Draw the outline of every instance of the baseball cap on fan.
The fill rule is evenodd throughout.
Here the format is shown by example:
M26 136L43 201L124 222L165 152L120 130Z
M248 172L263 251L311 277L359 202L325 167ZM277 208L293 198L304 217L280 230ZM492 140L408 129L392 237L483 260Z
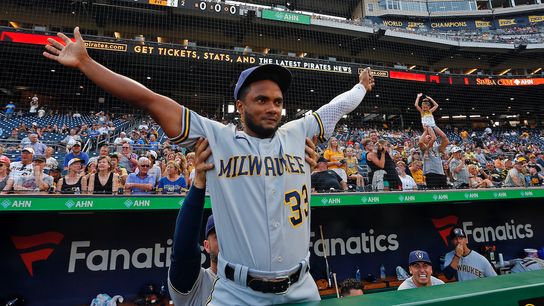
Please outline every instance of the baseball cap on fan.
M270 80L278 84L283 94L285 94L291 84L292 76L289 70L279 65L271 64L266 64L268 65L257 66L249 68L243 71L240 75L235 87L234 92L234 96L235 100L239 100L239 93L242 88L254 82L264 80Z

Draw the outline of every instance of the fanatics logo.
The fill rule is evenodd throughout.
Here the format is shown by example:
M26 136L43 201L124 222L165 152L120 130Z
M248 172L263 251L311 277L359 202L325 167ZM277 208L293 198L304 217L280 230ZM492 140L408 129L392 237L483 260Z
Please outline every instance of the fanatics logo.
M29 274L33 277L33 264L34 262L47 260L49 256L53 253L54 249L46 246L51 244L58 245L64 237L63 233L55 232L45 232L39 234L27 236L12 236L10 237L16 249L20 251L20 256Z
M446 246L450 245L449 244L449 237L448 237L451 230L457 223L458 221L458 217L453 215L452 215L441 218L431 219L435 227L438 231L442 239Z

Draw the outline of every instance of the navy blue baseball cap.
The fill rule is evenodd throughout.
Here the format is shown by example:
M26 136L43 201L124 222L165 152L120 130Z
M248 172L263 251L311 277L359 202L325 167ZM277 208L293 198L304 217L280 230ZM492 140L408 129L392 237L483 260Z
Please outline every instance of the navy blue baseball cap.
M415 251L410 252L409 257L408 264L411 265L414 263L419 262L425 262L429 264L433 264L432 263L428 254L426 251L419 250L415 250Z
M458 227L454 227L450 232L449 238L452 239L456 238L457 237L466 237L466 235L462 228Z
M262 80L270 80L278 84L283 94L285 94L291 84L292 76L289 70L279 65L271 64L266 64L268 65L257 66L249 68L243 71L240 75L235 87L234 92L234 96L235 100L238 100L240 90L244 87L254 82Z
M213 215L210 215L207 221L205 232L205 234L206 240L211 231L215 231L215 228Z

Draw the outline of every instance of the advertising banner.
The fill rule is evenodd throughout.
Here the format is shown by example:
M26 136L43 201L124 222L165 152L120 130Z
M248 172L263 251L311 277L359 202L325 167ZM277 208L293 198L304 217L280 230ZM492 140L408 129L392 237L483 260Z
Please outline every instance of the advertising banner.
M176 60L184 60L208 63L213 63L255 65L276 64L291 69L356 76L360 73L363 65L345 62L333 61L276 55L267 55L259 53L243 53L230 50L188 47L180 45L164 44L153 42L139 43L135 41L110 39L92 36L93 37L85 37L85 42L88 49L120 53L129 55L166 57ZM542 81L538 78L516 79L510 79L504 78L497 80L489 78L479 78L475 76L440 76L433 73L422 72L418 73L401 70L388 70L384 67L370 67L375 69L373 76L392 79L454 85L481 85L518 86L543 85ZM0 42L36 45L46 45L48 37L61 41L57 36L28 33L21 31L14 32L8 28L0 28Z
M74 213L70 214L40 213L6 213L0 215L0 249L2 277L0 283L3 295L19 294L25 297L29 305L85 305L99 293L120 294L129 299L135 297L144 285L152 283L158 286L165 285L170 259L173 233L177 210L167 211ZM447 236L454 225L461 225L467 233L470 247L478 252L483 245L495 245L506 260L521 256L524 248L541 248L544 244L544 231L540 217L541 209L537 202L520 201L476 202L468 204L373 205L321 208L311 210L311 238L310 245L312 272L315 278L324 278L324 252L327 252L331 271L337 273L339 281L354 276L358 267L363 277L370 273L379 277L379 266L384 264L387 276L395 275L395 266L406 267L408 253L416 248L429 252L436 273L440 268L440 256L452 249ZM323 227L323 240L320 236L319 226ZM205 262L204 253L200 261Z
M311 22L311 17L308 15L283 11L279 11L266 9L261 10L261 18L266 19L286 22L302 24L309 25Z

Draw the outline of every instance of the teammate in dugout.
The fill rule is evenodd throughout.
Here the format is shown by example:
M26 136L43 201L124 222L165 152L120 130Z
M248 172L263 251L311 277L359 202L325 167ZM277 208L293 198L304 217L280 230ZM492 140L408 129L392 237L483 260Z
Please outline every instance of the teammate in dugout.
M170 295L175 305L194 306L206 305L214 283L217 277L217 261L219 251L213 216L208 218L205 230L205 239L203 243L204 248L210 257L210 267L205 269L200 266L201 255L198 240L204 210L206 179L205 173L215 166L206 162L212 153L209 148L207 140L198 140L195 148L195 178L179 212L176 224L168 280ZM306 142L306 160L312 168L316 166L317 155L314 142L307 137Z
M467 244L468 242L467 237L463 229L458 227L456 227L451 230L449 238L455 249L445 255L444 269L443 270L445 276L449 279L452 279L455 275L458 281L463 281L493 276L497 275L495 271L487 259L483 256L475 251L468 248Z
M304 162L304 139L317 134L322 142L332 134L338 121L357 107L368 91L373 90L374 80L368 67L359 74L359 82L350 90L338 96L311 115L279 126L283 104L283 98L291 83L291 73L279 65L265 65L246 69L240 75L234 91L236 107L242 118L243 131L237 131L234 125L225 125L201 116L171 99L154 92L133 80L113 72L95 61L89 56L78 28L74 32L75 42L59 32L62 43L50 38L44 56L68 67L77 68L97 85L111 94L148 112L171 139L173 143L191 147L201 136L207 139L214 153L210 160L216 167L206 173L213 209L220 250L217 270L218 278L214 286L209 305L264 305L319 300L319 294L315 283L308 272L310 232L310 166Z

